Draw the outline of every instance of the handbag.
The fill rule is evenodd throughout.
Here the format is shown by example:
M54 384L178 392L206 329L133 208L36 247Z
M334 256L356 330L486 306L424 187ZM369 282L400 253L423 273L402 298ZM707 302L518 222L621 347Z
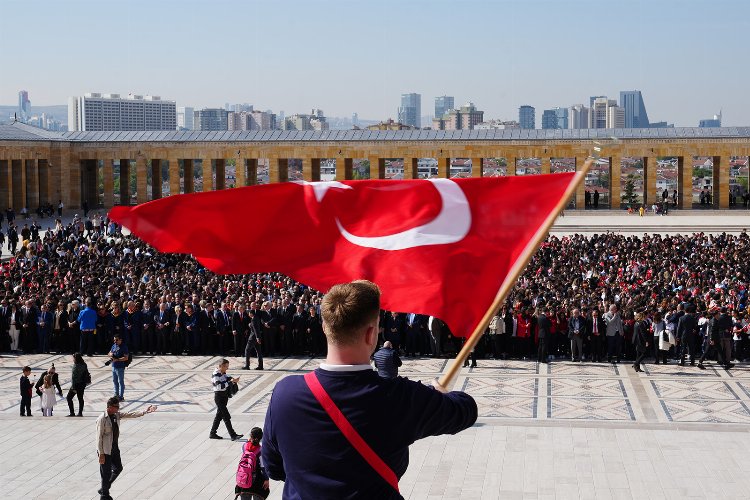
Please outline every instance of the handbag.
M662 333L662 341L666 343L669 343L669 335L667 330L663 330Z
M227 394L228 398L232 397L237 393L239 389L238 384L230 381L227 388Z

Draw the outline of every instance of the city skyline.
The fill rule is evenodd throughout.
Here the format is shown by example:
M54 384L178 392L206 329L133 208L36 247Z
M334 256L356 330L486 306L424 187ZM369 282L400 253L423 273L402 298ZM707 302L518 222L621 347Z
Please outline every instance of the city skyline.
M456 103L473 102L485 112L485 119L516 119L519 106L526 103L540 110L585 103L591 95L617 96L621 90L641 90L651 119L690 127L722 110L724 126L747 125L750 107L742 85L749 71L740 64L749 5L739 1L633 1L624 10L618 2L583 0L565 3L536 1L462 2L459 10L453 2L343 2L339 1L291 2L282 10L273 2L225 2L210 4L195 1L146 3L142 1L105 3L79 0L63 3L40 0L31 15L25 2L11 0L0 5L0 15L6 22L0 34L0 67L16 69L0 78L0 105L17 102L19 90L27 90L34 106L65 104L70 96L92 92L159 95L195 109L223 106L224 102L248 102L260 109L298 113L314 108L324 109L327 116L345 117L355 113L366 119L394 119L401 94L418 93L429 111L436 96L455 96ZM186 27L214 26L228 30L248 19L247 43L231 42L231 37L192 37ZM460 40L430 37L425 28L445 19L474 26ZM600 19L607 19L606 36L592 38L588 29L560 31L561 24L604 28ZM114 18L130 37L109 37ZM473 78L450 78L456 71L477 76ZM105 43L91 43L100 35ZM406 40L395 34L410 33Z

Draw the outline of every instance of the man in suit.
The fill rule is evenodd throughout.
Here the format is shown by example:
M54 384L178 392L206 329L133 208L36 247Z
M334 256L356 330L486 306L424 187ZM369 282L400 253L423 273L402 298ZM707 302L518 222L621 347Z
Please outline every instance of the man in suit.
M159 311L154 316L155 336L156 352L161 355L164 355L166 351L166 346L170 335L172 323L172 315L169 310L166 302L161 302L159 305Z
M428 320L428 326L431 356L436 358L441 356L442 352L442 345L441 341L445 324L438 318L430 316Z
M293 350L292 320L295 313L295 308L293 304L291 304L289 299L285 297L282 300L281 304L276 311L276 316L280 325L278 326L281 339L281 354L285 356L292 355Z
M217 336L217 345L223 352L226 348L226 343L232 336L231 316L226 302L222 302L219 307L215 312L215 320Z
M125 341L132 353L139 353L141 348L141 331L143 322L140 311L137 310L136 305L134 301L129 301L126 310L123 314L123 318L125 331Z
M142 343L141 348L143 352L150 353L154 353L155 351L154 344L155 346L154 337L155 327L154 318L156 311L151 306L150 299L145 299L141 313L141 341Z
M263 363L262 339L260 331L256 329L253 319L253 312L249 313L250 319L248 322L248 335L247 342L245 346L245 364L243 368L245 370L249 370L250 357L253 352L256 355L258 364L254 370L264 370Z
M270 301L265 301L262 306L261 311L259 312L261 327L260 331L265 344L264 355L271 356L275 354L277 349L276 334L279 322L276 316L276 311L273 309Z
M594 362L601 362L603 358L604 342L603 340L606 334L606 324L598 309L594 308L591 313L591 317L587 320L586 327L587 336L590 340L591 352L591 360Z
M679 318L676 330L676 335L680 345L679 346L680 366L684 366L686 353L689 352L690 360L690 365L694 367L695 361L698 327L697 320L695 316L695 305L689 305L685 314Z
M213 303L202 299L200 302L200 311L198 314L198 326L200 338L200 350L205 355L213 353L217 353L223 356L223 352L219 352L219 346L214 345L217 337L216 333L216 323Z
M37 345L37 352L40 354L45 353L49 353L49 345L52 322L52 315L48 310L47 304L42 304L37 320L37 336L38 340Z
M232 332L234 353L235 357L239 357L244 347L247 343L250 321L250 317L246 312L246 308L244 304L240 304L237 311L234 312L232 316Z
M550 310L538 308L537 313L538 341L537 360L540 363L548 363L547 345L551 335L551 323L547 316Z
M389 312L384 319L384 340L392 343L394 350L398 351L402 346L403 318L398 312Z
M624 331L624 326L616 305L612 304L608 312L603 315L606 325L607 353L608 363L615 359L618 364L622 356L622 343Z
M298 304L296 307L296 311L292 319L292 328L291 326L293 341L293 354L297 355L304 353L306 349L305 342L305 338L307 318L302 304Z
M20 343L23 347L24 353L31 353L37 340L37 332L38 312L32 300L27 300L21 311L21 320Z
M571 359L575 362L580 362L583 354L583 336L585 333L585 324L578 308L572 310L572 315L568 323L568 337L571 343Z
M423 326L421 314L409 313L406 316L406 356L416 357L417 350L422 351L421 344L421 337Z

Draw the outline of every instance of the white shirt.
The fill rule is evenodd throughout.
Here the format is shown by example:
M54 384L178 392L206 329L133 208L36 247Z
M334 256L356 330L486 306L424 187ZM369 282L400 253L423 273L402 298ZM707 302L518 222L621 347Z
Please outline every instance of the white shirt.
M369 364L358 364L354 365L348 364L335 364L321 363L319 367L323 370L337 372L348 372L369 370L373 370L373 367Z

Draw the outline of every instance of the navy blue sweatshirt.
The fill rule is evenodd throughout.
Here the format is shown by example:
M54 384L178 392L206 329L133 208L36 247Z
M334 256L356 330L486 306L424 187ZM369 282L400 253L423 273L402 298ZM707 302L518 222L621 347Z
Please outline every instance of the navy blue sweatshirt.
M262 453L263 464L272 479L285 481L283 499L398 499L402 498L359 454L345 438L312 394L302 376L291 376L283 379L275 386L265 420ZM441 434L454 434L473 425L477 418L477 405L472 397L462 391L443 394L432 388L404 378L383 379L373 370L346 372L329 371L318 368L316 373L322 386L359 434L400 479L406 471L409 459L408 446L418 439Z

